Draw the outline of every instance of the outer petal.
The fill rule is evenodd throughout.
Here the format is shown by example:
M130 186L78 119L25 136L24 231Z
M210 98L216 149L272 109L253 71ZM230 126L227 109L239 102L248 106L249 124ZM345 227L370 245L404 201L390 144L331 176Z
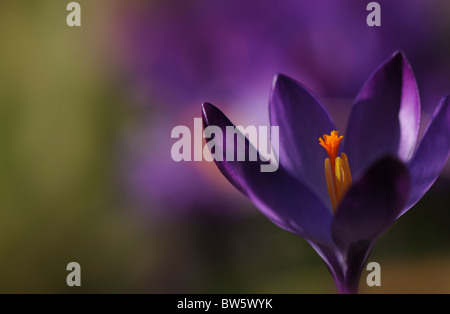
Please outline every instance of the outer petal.
M336 246L333 254L328 254L333 262L329 267L337 285L338 289L341 293L357 293L361 273L374 244L378 237L391 226L406 202L409 190L409 174L406 165L392 157L385 157L372 166L350 189L339 206L332 224L332 237Z
M281 167L276 172L260 172L260 165L264 162L258 161L253 162L247 161L225 161L225 150L236 148L236 142L232 139L226 139L226 126L234 126L227 117L216 107L205 102L202 107L204 126L219 126L225 136L221 147L224 161L214 161L222 173L238 190L244 194L273 222L281 228L315 242L331 243L330 230L332 215L318 197ZM245 137L246 154L255 149ZM244 137L241 132L239 136Z
M326 186L326 182L324 178L324 161L327 156L326 152L319 144L319 138L324 134L328 134L335 129L334 123L326 110L314 96L304 87L299 83L292 79L284 75L279 74L275 77L270 99L269 109L270 113L270 122L272 126L279 126L279 144L280 150L278 153L280 164L299 180L305 183L319 195L323 201L329 204L329 199Z
M382 156L389 154L397 157L405 162L409 160L415 148L420 125L420 103L416 81L410 66L402 53L397 52L374 72L365 84L356 99L350 117L346 133L344 137L345 142L344 147L351 163L352 172L356 175Z
M410 182L408 169L405 164L393 157L384 157L375 164L358 180L352 186L342 201L336 212L335 218L332 224L332 236L335 243L342 252L346 252L353 246L360 246L366 243L372 242L392 225L396 218L403 208L408 198Z
M411 176L411 191L407 205L401 213L401 215L414 205L428 190L438 177L448 158L450 153L450 115L449 96L445 94L442 98L433 115L421 141L414 155L409 164Z

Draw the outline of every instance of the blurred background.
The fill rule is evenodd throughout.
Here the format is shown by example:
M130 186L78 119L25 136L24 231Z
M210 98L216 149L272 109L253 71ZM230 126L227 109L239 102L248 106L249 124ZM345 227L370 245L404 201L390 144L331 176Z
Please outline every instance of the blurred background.
M423 106L423 129L443 93L450 91L450 3L446 0L400 0L380 1L382 27L367 27L367 1L237 0L80 1L82 27L69 28L66 24L66 0L45 0L37 2L0 0L0 293L335 293L334 284L324 264L305 241L276 227L224 179L213 164L204 162L174 162L170 156L172 127L183 124L193 128L193 117L200 117L200 104L205 100L217 105L236 123L260 125L268 124L267 104L273 76L280 72L300 80L318 95L336 120L339 129L344 129L353 99L369 74L396 50L403 50L416 74ZM361 293L450 293L450 168L447 162L446 169L427 195L388 232L379 241L368 260L382 264L382 287L370 288L365 285L366 271L362 276ZM81 264L81 287L69 288L66 284L66 265L73 260Z

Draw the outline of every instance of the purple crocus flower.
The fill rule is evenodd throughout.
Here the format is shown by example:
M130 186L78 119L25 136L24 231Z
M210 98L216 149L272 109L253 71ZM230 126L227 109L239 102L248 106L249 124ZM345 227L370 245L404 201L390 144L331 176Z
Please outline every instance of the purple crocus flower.
M418 89L411 67L401 52L397 52L374 72L356 97L343 141L343 147L339 147L340 137L330 116L322 104L301 84L284 75L276 75L269 103L270 123L279 127L279 169L274 172L260 172L260 162L216 161L217 166L228 181L244 194L276 225L305 239L316 251L325 262L333 277L340 293L356 293L363 267L376 240L422 197L438 177L449 155L450 149L450 117L449 98L445 94L437 107L419 144L417 146L421 113ZM232 123L218 108L205 102L202 107L204 127L215 125L223 130ZM233 142L224 138L221 149L225 152ZM247 142L246 147L247 153L254 148ZM324 136L319 146L319 137ZM349 174L351 168L352 182ZM338 152L344 153L337 157Z

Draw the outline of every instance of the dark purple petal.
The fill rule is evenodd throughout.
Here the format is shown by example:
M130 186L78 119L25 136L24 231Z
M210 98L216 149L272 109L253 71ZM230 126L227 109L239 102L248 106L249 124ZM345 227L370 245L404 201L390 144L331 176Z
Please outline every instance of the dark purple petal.
M405 162L409 160L416 146L420 123L420 103L416 81L412 69L402 53L397 52L374 72L362 88L357 97L351 113L346 133L344 137L345 142L344 147L349 159L352 172L356 175L365 169L376 160L385 155L393 155Z
M403 208L408 198L410 181L408 169L405 164L393 157L384 157L373 165L363 176L354 183L339 205L334 219L332 225L332 236L335 243L341 252L347 252L352 246L363 247L372 242L392 225L396 218Z
M261 161L225 161L225 150L236 148L236 142L232 139L226 139L226 126L234 126L227 117L216 107L204 102L202 109L204 127L217 126L222 130L224 137L221 149L223 153L223 161L214 161L227 180L245 195L273 222L281 228L315 242L331 243L330 229L332 218L332 214L317 196L280 166L275 172L260 172ZM249 152L256 149L245 138L246 160L248 160ZM239 136L244 137L240 132Z
M278 154L280 164L299 180L304 183L320 196L323 201L331 207L325 181L324 170L324 161L327 156L325 149L319 145L319 138L324 134L328 134L335 129L334 123L326 110L316 98L304 87L299 83L292 79L284 75L280 74L276 76L271 94L269 107L270 115L270 122L272 126L279 126L279 150Z
M405 164L393 157L385 157L377 162L358 180L351 187L339 206L331 227L332 238L336 246L335 250L328 254L331 261L332 273L339 291L343 293L357 293L359 280L365 263L377 238L392 225L407 200L409 191L409 173Z
M450 150L450 118L449 95L443 96L432 117L429 123L422 139L416 151L409 164L411 176L411 191L407 205L401 213L401 215L414 205L428 190L436 180L443 168L449 156Z

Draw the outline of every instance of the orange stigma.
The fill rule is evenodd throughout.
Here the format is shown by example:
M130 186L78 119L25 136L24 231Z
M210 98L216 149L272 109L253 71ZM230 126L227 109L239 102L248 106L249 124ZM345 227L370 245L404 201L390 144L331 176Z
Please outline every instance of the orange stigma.
M324 134L323 138L319 138L319 144L327 150L329 157L325 161L325 174L328 191L334 213L335 213L340 202L352 183L352 179L347 156L347 155L341 152L341 157L338 157L338 153L340 145L340 142L343 136L338 136L338 131L332 131L330 135Z
M323 135L323 139L319 138L320 145L326 149L330 158L333 170L335 167L335 160L338 154L341 138L342 140L343 136L338 136L338 131L332 131L330 135L325 134Z

